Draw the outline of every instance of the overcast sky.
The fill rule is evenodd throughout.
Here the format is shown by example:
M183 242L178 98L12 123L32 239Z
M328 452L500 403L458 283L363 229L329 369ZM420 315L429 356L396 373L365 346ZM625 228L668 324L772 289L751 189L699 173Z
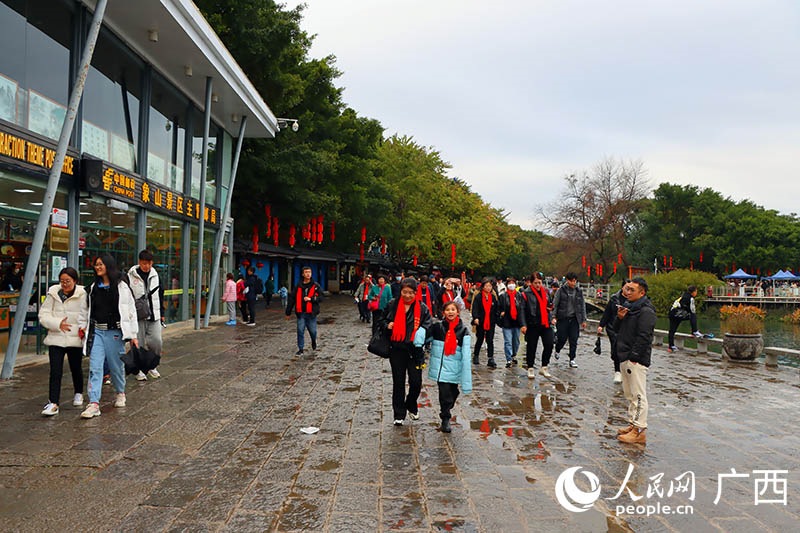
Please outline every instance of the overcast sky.
M652 187L664 181L712 188L736 200L747 199L784 213L800 212L800 3L796 0L448 0L307 0L303 29L316 36L312 57L336 55L346 102L360 114L381 121L387 134L411 135L419 144L436 148L453 167L449 174L463 179L488 202L509 212L510 222L535 229L534 207L553 200L563 188L565 175L586 170L605 157L643 161ZM290 8L303 2L286 0Z

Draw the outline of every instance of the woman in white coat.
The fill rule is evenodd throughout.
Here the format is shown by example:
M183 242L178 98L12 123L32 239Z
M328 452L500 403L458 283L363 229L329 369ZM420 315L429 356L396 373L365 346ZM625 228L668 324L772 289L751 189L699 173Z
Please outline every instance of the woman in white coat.
M43 343L49 347L50 374L49 381L49 402L41 413L45 416L52 416L59 413L60 398L64 359L66 354L71 374L74 388L73 406L82 406L84 388L82 366L84 329L88 315L88 303L84 287L78 284L78 272L70 266L59 271L59 284L50 287L39 311L39 322L48 332Z
M95 259L94 266L96 278L87 291L88 297L88 333L85 338L84 353L89 354L89 380L88 385L89 405L81 414L81 418L92 418L101 414L99 404L101 397L104 361L108 363L112 382L117 394L114 403L114 407L126 407L125 388L125 370L121 357L125 352L125 342L129 341L133 346L137 346L138 323L133 295L123 273L119 271L115 259L109 255L104 255Z

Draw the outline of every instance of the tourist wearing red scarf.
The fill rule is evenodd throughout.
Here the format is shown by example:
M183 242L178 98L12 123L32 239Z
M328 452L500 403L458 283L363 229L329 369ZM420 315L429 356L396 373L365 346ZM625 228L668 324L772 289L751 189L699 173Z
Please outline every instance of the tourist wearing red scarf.
M317 350L317 316L319 312L319 306L322 296L322 290L319 284L313 280L311 267L306 266L302 267L302 282L295 286L287 302L286 312L287 320L293 311L297 319L297 342L298 350L295 355L302 356L304 352L304 331L308 329L313 350Z
M457 305L460 311L465 309L465 305L462 296L462 292L459 286L457 286L452 278L449 278L444 281L442 289L437 298L437 308L439 311L437 315L438 318L443 318L443 313L444 305L453 300Z
M370 291L373 286L372 279L372 275L366 274L361 282L358 286L355 293L355 299L359 312L359 319L363 322L369 323L371 314L368 308L369 295Z
M427 306L416 299L417 283L413 278L405 278L401 283L400 298L393 299L386 308L381 320L381 326L390 331L390 352L389 356L392 372L393 385L392 399L394 426L402 426L407 412L413 421L419 419L417 400L421 391L422 379L422 368L424 364L424 355L422 347L432 324L431 314ZM409 387L407 395L405 389L407 374Z
M432 342L428 377L438 383L440 408L441 430L447 433L451 432L451 411L459 394L459 383L464 393L469 394L472 389L472 383L470 357L471 334L459 316L459 308L455 301L449 301L443 305L443 320L434 324L431 329Z
M372 330L373 336L377 329L380 317L392 299L391 289L387 282L387 278L385 274L381 273L377 275L377 284L373 284L368 294L369 304L373 309L371 310L372 320ZM373 306L377 304L377 310Z
M488 358L487 365L492 368L497 367L494 358L494 346L493 342L498 313L498 298L494 292L492 282L488 279L484 278L481 283L481 290L475 297L471 305L472 319L472 323L476 328L476 342L473 355L473 364L478 366L481 347L485 339L487 347Z
M516 355L519 348L520 329L526 326L524 307L525 302L520 291L517 290L516 279L512 277L507 280L506 286L508 290L499 296L499 311L500 317L499 324L503 332L504 344L504 351L506 359L506 368L518 365Z
M552 309L549 292L543 284L543 275L535 272L530 278L530 285L523 293L525 304L526 328L522 329L526 342L526 361L528 378L535 379L535 357L539 339L541 338L543 347L541 368L539 372L544 377L551 377L548 368L554 345L554 334L551 326L550 311Z
M432 283L429 283L429 279L427 275L421 275L416 292L416 298L427 306L432 315L436 316L437 314L436 310L437 306L437 295L436 290Z

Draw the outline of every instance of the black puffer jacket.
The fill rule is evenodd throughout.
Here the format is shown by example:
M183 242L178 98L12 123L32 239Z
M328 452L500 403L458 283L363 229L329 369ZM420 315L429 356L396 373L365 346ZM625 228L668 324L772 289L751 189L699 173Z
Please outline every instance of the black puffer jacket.
M651 360L652 343L656 321L656 312L653 305L646 295L633 302L625 302L623 305L630 310L623 319L615 318L614 328L617 332L617 354L620 362L631 361L649 368Z

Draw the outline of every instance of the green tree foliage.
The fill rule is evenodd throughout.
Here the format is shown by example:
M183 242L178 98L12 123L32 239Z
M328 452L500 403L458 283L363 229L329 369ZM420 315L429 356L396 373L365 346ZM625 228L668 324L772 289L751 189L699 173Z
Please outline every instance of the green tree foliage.
M761 269L764 273L786 267L797 268L796 250L800 242L800 221L793 215L783 215L756 205L747 200L736 202L711 189L700 189L695 186L663 183L655 190L653 198L646 206L640 217L640 224L629 236L629 249L636 251L635 260L641 265L651 265L654 258L673 256L673 266L685 268L691 266L721 275L734 264L749 270ZM700 262L701 251L704 258Z
M653 274L645 276L648 286L648 295L659 314L666 315L675 300L681 296L691 284L698 288L698 294L695 300L698 310L702 305L705 299L705 289L709 286L724 285L714 274L695 270L677 269L666 273Z

